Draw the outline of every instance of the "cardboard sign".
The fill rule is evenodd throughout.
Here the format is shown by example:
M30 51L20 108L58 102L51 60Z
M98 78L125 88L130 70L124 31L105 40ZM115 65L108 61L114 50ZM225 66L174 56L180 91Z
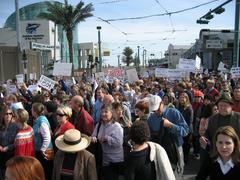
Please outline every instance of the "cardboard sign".
M233 78L240 78L240 67L233 67L235 68L231 68L230 72Z
M155 77L167 77L168 69L166 68L156 68L155 71Z
M32 80L36 80L36 73L30 73L30 75L29 79Z
M55 83L56 82L51 79L43 75L42 74L38 82L38 85L50 91L50 90L54 88Z
M138 80L139 80L137 73L136 68L132 69L126 70L126 72L128 79L129 82L132 83Z
M31 92L35 91L39 91L41 89L37 86L39 85L29 85L28 88L28 90L32 91Z
M72 68L72 63L54 63L53 74L55 76L71 76Z
M195 58L196 64L196 66L195 66L198 71L201 67L201 58L200 57L196 55L196 60Z
M16 74L17 83L20 84L24 83L24 74L18 74L17 76Z
M192 59L188 59L180 58L179 60L179 64L178 68L181 69L187 70L195 72L196 65L196 61Z
M14 85L8 84L7 87L8 92L12 94L13 94L17 93L17 89L16 85Z

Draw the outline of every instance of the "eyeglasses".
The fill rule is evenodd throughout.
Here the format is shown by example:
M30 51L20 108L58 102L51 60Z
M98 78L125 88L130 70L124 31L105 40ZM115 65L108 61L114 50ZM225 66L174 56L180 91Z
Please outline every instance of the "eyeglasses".
M62 116L66 116L66 114L63 114L57 113L57 116L64 117Z
M5 113L5 115L13 115L13 113Z

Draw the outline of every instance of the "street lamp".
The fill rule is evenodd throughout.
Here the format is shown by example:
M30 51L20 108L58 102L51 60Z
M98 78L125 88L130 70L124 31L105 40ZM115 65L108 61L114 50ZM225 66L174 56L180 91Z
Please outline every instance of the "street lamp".
M140 57L140 46L137 46L138 50L138 54L137 65L136 63L137 67L138 71L139 71Z
M97 26L98 34L98 39L99 53L99 68L98 69L100 73L102 70L102 63L101 48L101 33L100 35L101 26Z

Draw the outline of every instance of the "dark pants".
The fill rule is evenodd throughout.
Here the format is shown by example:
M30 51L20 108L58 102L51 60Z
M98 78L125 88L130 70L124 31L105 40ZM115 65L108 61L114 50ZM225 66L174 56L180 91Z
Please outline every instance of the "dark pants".
M121 173L123 167L123 163L121 162L117 163L111 163L110 165L106 166L105 165L102 169L102 179L105 180L120 180L121 176L123 175L122 172Z
M188 162L189 154L191 146L190 137L191 135L190 134L185 137L183 137L184 142L182 146L184 155L184 163L186 164Z
M46 160L41 153L42 152L37 151L39 152L35 152L37 153L35 154L37 159L38 159L43 167L45 174L45 176L46 180L51 180L52 176L53 164L53 160Z

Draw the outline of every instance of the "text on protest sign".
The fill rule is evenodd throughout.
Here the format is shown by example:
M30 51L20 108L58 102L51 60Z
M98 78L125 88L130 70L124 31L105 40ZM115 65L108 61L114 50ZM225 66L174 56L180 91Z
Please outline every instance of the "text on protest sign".
M51 79L43 75L42 74L38 82L38 85L48 90L50 90L54 88L55 83L56 82Z
M236 78L240 78L240 67L233 67L235 68L231 68L230 72L232 76L232 77Z
M72 68L72 63L54 63L53 75L56 76L71 76Z

